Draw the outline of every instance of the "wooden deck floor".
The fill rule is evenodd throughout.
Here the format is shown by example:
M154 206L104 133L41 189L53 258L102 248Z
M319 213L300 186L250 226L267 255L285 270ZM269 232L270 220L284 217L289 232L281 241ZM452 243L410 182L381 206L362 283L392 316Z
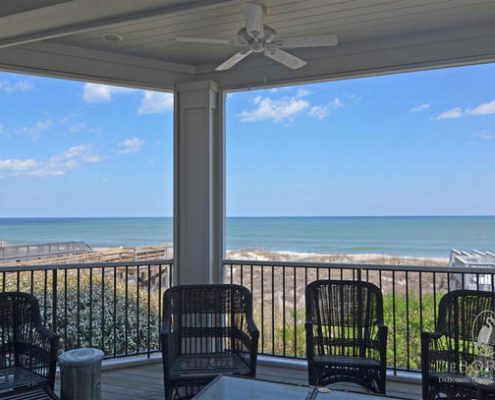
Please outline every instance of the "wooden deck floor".
M102 380L102 395L103 400L159 400L164 399L162 367L160 363L155 363L146 365L111 369L107 369L103 371ZM306 374L299 369L287 367L278 367L259 365L257 372L257 378L273 381L284 382L303 385L306 384ZM387 394L392 397L398 397L408 399L421 399L421 387L417 384L400 382L389 380L388 383ZM356 391L366 392L357 385L347 384L335 385L335 388Z

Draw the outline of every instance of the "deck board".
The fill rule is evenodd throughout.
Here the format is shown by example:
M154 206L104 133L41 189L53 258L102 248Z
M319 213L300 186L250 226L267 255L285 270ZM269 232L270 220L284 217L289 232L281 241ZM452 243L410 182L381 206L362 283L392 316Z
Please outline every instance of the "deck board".
M154 363L145 365L108 369L104 370L102 376L102 400L160 400L164 398L163 383L162 363ZM303 385L307 383L307 377L305 373L299 369L293 368L259 365L257 371L257 377L260 379ZM421 399L421 385L390 380L387 383L387 394L392 397L398 397L408 399ZM357 385L349 384L338 384L332 386L338 389L357 391L365 393L366 391Z

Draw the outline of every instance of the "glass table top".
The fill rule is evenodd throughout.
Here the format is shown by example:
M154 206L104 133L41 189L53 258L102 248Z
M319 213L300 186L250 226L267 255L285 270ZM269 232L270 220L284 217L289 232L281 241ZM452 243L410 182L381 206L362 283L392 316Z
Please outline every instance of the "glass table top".
M274 399L295 400L367 400L394 399L389 397L347 392L322 388L313 390L313 388L302 386L265 381L253 379L229 376L219 376L193 398L196 400L270 400Z

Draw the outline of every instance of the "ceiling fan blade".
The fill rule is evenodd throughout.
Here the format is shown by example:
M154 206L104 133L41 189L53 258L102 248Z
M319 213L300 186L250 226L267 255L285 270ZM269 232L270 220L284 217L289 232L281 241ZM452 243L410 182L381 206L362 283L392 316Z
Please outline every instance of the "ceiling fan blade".
M255 1L246 1L243 5L243 13L245 22L246 30L249 36L253 38L263 37L264 33L263 24L263 19L264 9L263 5Z
M294 48L313 47L317 47L338 46L338 39L336 35L312 35L314 36L293 37L295 38L278 39L272 44L285 48Z
M273 48L271 49L267 49L262 53L267 57L284 65L289 68L295 70L305 66L307 62L289 53L277 48Z
M235 54L231 57L215 68L215 71L223 71L228 70L248 56L253 52L251 49L247 49L239 52Z
M221 45L236 46L237 44L238 43L232 40L220 39L208 38L186 37L177 37L175 41L185 43L206 44Z

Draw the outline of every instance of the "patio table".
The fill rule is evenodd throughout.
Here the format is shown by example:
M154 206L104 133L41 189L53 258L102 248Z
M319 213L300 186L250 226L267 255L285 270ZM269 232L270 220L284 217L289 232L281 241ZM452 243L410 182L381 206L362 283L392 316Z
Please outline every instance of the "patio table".
M398 398L387 397L382 395L374 395L322 388L320 390L304 386L278 383L248 378L243 377L225 376L218 376L192 399L197 400L270 400L275 399L296 400L372 400L387 399L398 400Z

